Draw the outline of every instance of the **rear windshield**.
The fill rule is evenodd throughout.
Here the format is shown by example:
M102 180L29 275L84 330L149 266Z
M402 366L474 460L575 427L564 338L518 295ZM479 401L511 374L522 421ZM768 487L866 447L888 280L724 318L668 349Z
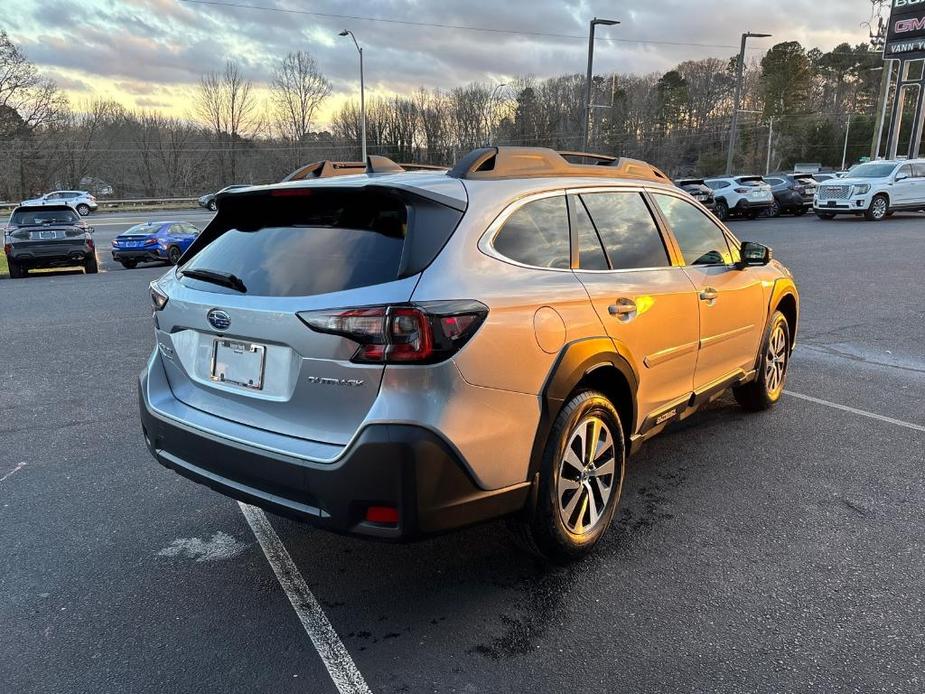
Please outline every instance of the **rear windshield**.
M143 223L134 226L123 232L123 235L128 236L146 236L155 233L160 228L161 224L147 223Z
M764 184L764 180L760 178L740 178L736 179L738 184L744 186L748 186L753 187L760 186Z
M37 226L55 224L76 224L80 219L76 212L69 209L51 209L40 208L33 210L15 210L10 219L10 224L18 226Z
M321 190L314 189L306 196L246 196L224 204L221 213L228 218L228 230L199 251L182 267L180 272L195 269L231 274L240 279L248 295L269 296L308 296L352 289L391 281L419 272L430 263L452 233L461 217L460 212L426 200L406 199L385 192ZM197 288L209 291L225 291L222 287L185 277L183 282L195 282Z

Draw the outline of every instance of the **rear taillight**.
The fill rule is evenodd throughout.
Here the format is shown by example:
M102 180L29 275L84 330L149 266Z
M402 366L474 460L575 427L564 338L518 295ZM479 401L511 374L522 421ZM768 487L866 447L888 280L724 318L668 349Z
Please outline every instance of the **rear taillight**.
M144 245L146 246L155 245L157 244L157 239L153 238L149 238L144 241Z
M8 243L7 242L4 246L4 253L8 255L12 253L12 244Z
M487 307L478 302L461 300L341 309L328 311L315 311L299 313L299 317L308 327L317 332L339 335L359 344L350 361L358 363L402 364L407 363L436 363L449 358L465 345L483 322L488 312Z
M161 290L156 282L151 282L149 286L150 294L154 310L159 311L165 307L168 301L169 297Z
M95 250L95 243L92 238L87 238L86 243L87 247L91 250Z
M737 193L742 194L748 193L750 189L744 188L737 188L733 190Z

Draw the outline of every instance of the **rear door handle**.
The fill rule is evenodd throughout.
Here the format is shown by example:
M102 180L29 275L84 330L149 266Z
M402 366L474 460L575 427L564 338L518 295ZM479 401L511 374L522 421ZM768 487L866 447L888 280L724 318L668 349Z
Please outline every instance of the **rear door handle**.
M699 298L703 301L710 302L714 302L718 297L718 291L711 287L707 287L699 292Z
M628 298L622 297L617 299L614 303L608 306L608 311L610 315L615 317L619 320L626 321L631 320L635 315L637 311L637 307L634 301Z

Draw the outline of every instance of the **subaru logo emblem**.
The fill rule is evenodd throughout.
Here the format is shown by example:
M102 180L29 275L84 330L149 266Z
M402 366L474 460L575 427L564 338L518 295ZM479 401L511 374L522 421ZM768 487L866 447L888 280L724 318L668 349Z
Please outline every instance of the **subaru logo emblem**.
M230 316L225 311L218 309L212 309L207 313L207 318L210 324L217 330L222 331L226 330L230 327L231 321Z

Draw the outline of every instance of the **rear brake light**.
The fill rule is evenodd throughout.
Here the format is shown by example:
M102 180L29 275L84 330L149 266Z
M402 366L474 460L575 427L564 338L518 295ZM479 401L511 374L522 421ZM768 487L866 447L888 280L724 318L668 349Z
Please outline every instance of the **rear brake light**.
M366 512L366 521L374 523L390 525L397 525L399 521L399 514L397 508L389 506L369 506Z
M738 188L734 189L736 193L744 194L749 192L749 189L745 188Z
M86 241L87 246L90 250L94 250L95 248L95 243L92 238L91 240L89 237Z
M156 282L151 282L149 286L150 294L154 310L159 311L163 309L167 303L169 298L159 287Z
M157 244L157 239L151 238L144 240L144 245L146 246L153 245Z
M4 253L8 255L12 253L12 244L6 243L4 246Z
M350 360L356 363L377 363L390 364L413 363L436 363L451 357L472 337L486 317L488 310L483 304L473 301L443 301L420 304L408 304L352 308L329 311L300 312L299 317L308 327L317 332L339 335L358 343L358 348Z

